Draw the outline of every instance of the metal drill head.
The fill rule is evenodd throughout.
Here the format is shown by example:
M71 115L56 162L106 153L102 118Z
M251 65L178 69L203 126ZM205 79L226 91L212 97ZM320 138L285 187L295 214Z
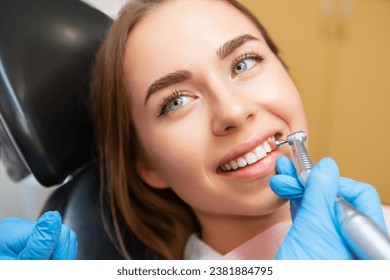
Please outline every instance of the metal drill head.
M278 141L275 141L276 147L278 148L283 145L289 142L287 141L289 140L282 140Z
M292 146L293 140L297 140L301 142L302 142L306 141L307 137L305 132L303 131L298 131L296 132L295 132L287 136L287 138L286 138L290 146L291 144Z

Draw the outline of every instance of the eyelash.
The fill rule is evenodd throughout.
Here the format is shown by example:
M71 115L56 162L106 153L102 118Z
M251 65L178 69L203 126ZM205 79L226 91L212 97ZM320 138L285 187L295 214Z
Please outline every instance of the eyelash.
M241 62L247 59L253 59L258 62L264 61L265 57L255 52L246 52L246 53L238 55L238 56L234 58L231 64L230 69L233 74L233 72L234 68ZM179 97L184 96L188 96L182 92L175 89L169 96L165 97L163 101L160 106L160 112L158 116L159 117L164 116L167 112L167 107L170 102Z
M160 112L158 116L159 118L167 113L167 107L170 102L179 97L184 96L188 96L182 93L184 92L179 91L175 89L171 94L164 98L164 99L160 106Z
M260 62L264 61L265 57L256 52L246 52L246 53L238 55L233 60L230 67L231 72L233 72L235 67L241 62L247 59L253 59L258 62Z

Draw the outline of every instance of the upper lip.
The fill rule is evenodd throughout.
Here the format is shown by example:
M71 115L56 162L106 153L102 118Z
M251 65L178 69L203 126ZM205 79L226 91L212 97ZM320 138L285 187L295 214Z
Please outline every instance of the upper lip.
M226 154L220 161L218 167L235 159L246 154L246 153L250 152L263 143L269 138L277 134L276 132L272 132L268 133L264 133L260 136L254 137L246 142L239 145L235 147Z

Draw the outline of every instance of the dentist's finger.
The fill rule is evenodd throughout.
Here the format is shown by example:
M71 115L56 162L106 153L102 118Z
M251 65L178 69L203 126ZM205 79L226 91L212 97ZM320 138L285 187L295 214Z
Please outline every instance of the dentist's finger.
M50 211L43 214L36 223L34 228L24 249L19 254L18 258L24 260L48 260L52 254L55 247L57 243L61 229L62 220L60 214L55 211Z
M368 216L383 230L387 233L387 228L386 228L382 209L382 205L378 194L375 188L368 184L341 177L339 181L339 193L341 197L342 197L351 204L357 209L364 214Z

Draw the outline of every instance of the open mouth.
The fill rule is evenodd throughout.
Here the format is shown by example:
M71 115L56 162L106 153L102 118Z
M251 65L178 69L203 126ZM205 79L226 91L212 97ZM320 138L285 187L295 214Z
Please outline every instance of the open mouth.
M272 136L251 151L228 162L220 166L219 168L224 172L234 171L247 166L255 163L266 157L268 153L269 153L276 149L275 138L275 136Z

